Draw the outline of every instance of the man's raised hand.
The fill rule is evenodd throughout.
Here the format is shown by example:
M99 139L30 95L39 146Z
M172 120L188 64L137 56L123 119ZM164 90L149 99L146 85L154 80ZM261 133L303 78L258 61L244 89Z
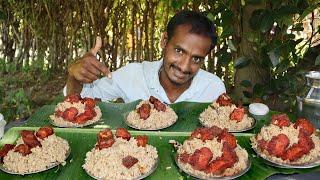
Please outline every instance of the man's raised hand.
M101 37L97 36L96 40L95 45L92 49L81 58L74 63L69 67L69 74L75 78L77 80L82 83L90 83L98 79L100 74L102 73L103 74L109 78L111 78L111 74L109 70L104 63L100 62L96 57L96 56L98 52L101 48L102 46L102 42Z

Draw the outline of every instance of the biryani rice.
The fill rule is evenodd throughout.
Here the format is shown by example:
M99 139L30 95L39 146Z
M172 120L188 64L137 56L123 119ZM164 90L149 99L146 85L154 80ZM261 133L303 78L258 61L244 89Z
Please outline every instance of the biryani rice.
M65 163L67 153L70 149L69 145L67 141L53 134L43 140L41 139L37 139L41 142L42 147L37 146L37 147L31 149L32 153L25 156L18 152L14 152L14 150L10 150L7 155L3 159L3 166L9 171L24 175L28 173L37 172L46 170L50 167L57 164ZM23 143L22 138L18 138L17 145L18 145Z
M159 129L168 127L175 123L177 121L178 117L174 111L173 109L168 106L166 106L166 111L164 112L154 109L154 105L148 101L141 101L136 107L136 109L128 114L127 119L127 123L134 127L138 128L139 129L144 129L148 130ZM151 107L150 116L145 120L141 119L139 113L135 110L137 109L143 104L146 104L144 103L149 103Z
M253 126L254 124L254 120L253 118L248 116L248 114L244 114L243 120L239 122L230 119L230 115L236 107L233 103L231 106L220 106L217 102L213 102L210 106L201 113L199 117L200 123L206 127L210 127L215 126L222 128L226 128L230 131L239 131L247 129Z
M310 163L319 160L320 156L320 139L314 134L310 135L314 143L315 147L311 149L309 153L304 155L300 158L295 161L283 160L274 156L270 155L268 151L266 150L261 151L261 150L258 146L258 141L264 139L262 140L268 141L272 139L272 137L276 136L279 134L284 134L289 138L290 142L289 147L296 143L298 143L298 139L299 131L300 127L296 129L294 128L294 124L289 125L291 126L281 128L275 125L271 124L270 125L262 127L260 133L255 136L251 138L253 150L254 148L260 156L272 162L274 162L286 165L286 164L291 165L296 165Z
M158 160L158 156L156 148L152 146L147 144L146 147L138 147L136 139L134 137L130 137L132 138L128 141L121 138L115 138L115 143L111 147L100 150L94 148L86 154L85 165L84 163L83 168L90 174L99 179L134 179L151 171L156 164ZM128 169L122 165L122 159L129 155L138 159L138 162Z
M217 141L217 137L212 140L207 140L204 142L200 139L195 138L184 141L184 143L178 148L177 153L180 154L187 152L188 154L192 154L194 153L196 149L201 149L199 148L205 147L209 148L213 155L211 162L212 161L222 156L222 152L223 144ZM248 158L248 154L246 150L241 147L242 146L236 145L238 146L234 149L239 159L232 167L225 169L221 175L218 176L232 176L236 175L245 170L248 166L249 161ZM180 167L191 174L202 177L207 178L211 178L218 175L211 174L208 174L203 171L196 170L188 163L183 163L178 157L178 162Z
M99 121L102 115L100 108L97 106L95 106L94 109L96 113L96 116L92 118L94 119L89 120L82 124L75 123L68 121L65 120L61 117L59 117L53 114L54 115L50 115L51 120L58 126L65 127L81 127L89 125ZM55 111L59 111L63 112L68 108L73 107L77 108L79 114L83 113L85 110L85 104L83 104L80 102L74 102L72 103L65 101L64 102L58 103L55 109Z

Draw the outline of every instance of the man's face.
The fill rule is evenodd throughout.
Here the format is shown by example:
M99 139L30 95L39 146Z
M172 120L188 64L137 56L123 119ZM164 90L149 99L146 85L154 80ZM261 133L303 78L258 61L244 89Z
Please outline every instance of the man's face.
M192 79L196 74L200 68L204 61L205 56L210 52L211 42L210 38L202 35L191 33L189 31L191 27L188 25L179 25L175 30L173 35L169 42L165 33L162 39L161 45L164 51L163 69L166 75L170 82L176 85L184 85L190 83Z

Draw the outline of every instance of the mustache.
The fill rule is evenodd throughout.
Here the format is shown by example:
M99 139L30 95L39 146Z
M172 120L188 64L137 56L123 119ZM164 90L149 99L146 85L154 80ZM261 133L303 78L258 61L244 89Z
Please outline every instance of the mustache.
M174 64L172 64L171 67L172 67L183 73L184 74L189 75L192 73L189 71L183 71L181 68Z

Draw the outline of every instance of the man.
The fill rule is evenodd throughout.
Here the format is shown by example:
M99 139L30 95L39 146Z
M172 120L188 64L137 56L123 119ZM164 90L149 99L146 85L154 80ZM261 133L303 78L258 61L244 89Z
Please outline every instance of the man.
M215 45L216 39L214 25L207 17L199 13L191 11L181 11L174 16L169 22L166 30L163 34L161 40L161 45L164 55L162 60L153 62L131 63L117 70L111 74L107 67L96 59L95 55L99 50L101 46L101 39L97 38L96 45L90 52L70 66L67 84L67 90L68 94L81 92L81 96L99 98L103 101L112 100L118 98L122 98L125 102L129 102L140 99L148 99L151 95L168 104L182 101L205 102L211 102L217 99L219 95L226 91L224 84L218 76L205 71L200 68L203 63L205 58L210 52ZM98 79L99 73L103 73L106 77Z

